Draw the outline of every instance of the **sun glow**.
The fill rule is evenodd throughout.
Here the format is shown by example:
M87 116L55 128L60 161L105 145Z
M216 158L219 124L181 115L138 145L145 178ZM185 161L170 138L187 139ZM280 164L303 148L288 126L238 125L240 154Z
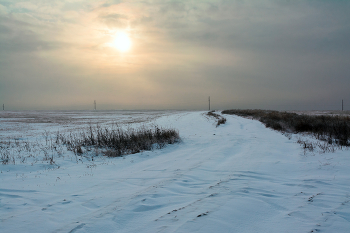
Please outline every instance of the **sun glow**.
M131 41L128 34L125 32L118 32L115 36L113 42L110 44L121 52L125 52L129 50L131 47Z

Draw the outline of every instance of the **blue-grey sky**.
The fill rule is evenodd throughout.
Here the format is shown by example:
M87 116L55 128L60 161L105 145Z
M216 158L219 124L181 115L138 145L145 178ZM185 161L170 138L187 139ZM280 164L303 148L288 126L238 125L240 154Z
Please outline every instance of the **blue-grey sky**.
M207 109L207 97L211 95L212 107L216 109L245 108L258 108L288 110L340 109L343 98L346 108L350 108L350 1L342 0L148 0L141 1L105 0L67 0L57 1L35 0L0 0L0 101L9 110L92 109L94 99L99 109ZM120 33L128 36L131 47L125 51L118 50L115 40Z

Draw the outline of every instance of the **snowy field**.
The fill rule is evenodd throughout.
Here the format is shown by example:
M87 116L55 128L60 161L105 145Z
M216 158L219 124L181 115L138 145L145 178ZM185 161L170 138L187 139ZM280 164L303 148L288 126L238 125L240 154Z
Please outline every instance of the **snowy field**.
M350 232L350 151L345 149L330 153L305 152L297 142L298 135L287 137L278 132L266 128L260 122L226 114L227 123L216 128L215 119L207 117L204 112L154 111L139 112L135 111L82 112L0 112L0 141L26 142L37 147L32 153L20 151L14 147L6 153L15 156L14 163L0 164L0 232L159 232ZM62 147L58 152L39 148L50 143L51 135L58 131L67 132L95 124L108 126L116 122L123 126L154 125L177 128L182 139L181 143L170 145L160 150L148 151L117 158L78 156ZM46 152L53 157L54 164L42 158Z

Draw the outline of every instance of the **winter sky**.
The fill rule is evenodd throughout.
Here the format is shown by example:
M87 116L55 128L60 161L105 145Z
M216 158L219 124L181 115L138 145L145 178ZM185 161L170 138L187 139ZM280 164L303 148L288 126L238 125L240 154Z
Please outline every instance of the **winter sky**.
M340 109L342 98L350 109L350 1L346 0L158 0L63 0L59 1L35 0L0 0L0 102L9 110L92 109L96 99L98 109L206 109L210 95L213 109L242 108L261 108L287 110L298 109Z

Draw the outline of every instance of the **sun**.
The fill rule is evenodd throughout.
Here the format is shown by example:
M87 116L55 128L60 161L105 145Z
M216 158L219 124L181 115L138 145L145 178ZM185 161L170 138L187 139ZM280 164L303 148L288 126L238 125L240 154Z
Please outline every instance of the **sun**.
M131 41L129 35L125 32L118 32L117 34L116 32L114 39L111 44L111 45L117 49L121 52L127 52L131 47Z

